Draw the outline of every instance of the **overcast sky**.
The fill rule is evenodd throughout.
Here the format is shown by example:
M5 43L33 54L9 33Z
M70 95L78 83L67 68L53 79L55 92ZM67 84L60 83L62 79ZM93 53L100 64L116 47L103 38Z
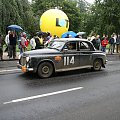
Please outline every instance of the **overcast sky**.
M94 3L95 0L85 0L90 3Z

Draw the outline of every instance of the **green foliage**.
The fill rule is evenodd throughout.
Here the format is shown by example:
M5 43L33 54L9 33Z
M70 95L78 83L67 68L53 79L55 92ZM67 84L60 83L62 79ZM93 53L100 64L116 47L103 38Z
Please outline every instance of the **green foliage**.
M103 34L103 33L111 35L110 34L114 33L112 32L119 33L120 33L120 28L119 30L120 22L120 4L119 0L103 0L105 1L100 0L96 0L95 5L93 5L91 11L92 9L92 18L94 23L97 23L94 25L93 23L93 27L94 26L92 30L98 32L96 33L100 33Z
M32 35L33 34L40 30L39 25L40 16L47 10L57 7L58 8L65 12L69 19L70 25L69 30L75 31L76 32L81 31L85 31L88 35L93 32L97 34L112 34L113 32L120 33L120 6L120 1L118 0L95 0L95 3L92 5L88 4L85 0L33 0L32 4L29 3L28 0L0 0L0 33L5 34L6 34L6 30L7 26L13 24L17 24L21 26L26 32Z
M46 10L57 7L60 9L62 9L63 12L65 12L69 19L70 25L69 30L73 30L73 31L77 32L81 30L82 30L81 26L81 22L82 18L81 20L82 16L81 18L80 6L78 8L77 5L78 4L80 5L80 3L77 3L75 0L64 0L58 1L60 0L56 1L58 0L43 0L45 1L41 0L34 0L32 5L34 13L37 15L35 16L41 16Z
M78 32L80 29L80 23L81 21L80 12L79 8L76 7L76 3L74 2L65 2L67 1L63 2L62 10L66 13L69 19L70 27L69 25L69 30L72 31Z
M29 3L28 4L28 0L0 0L0 8L1 18L2 18L0 22L0 26L1 30L0 31L2 34L6 34L6 30L7 26L11 25L12 24L17 24L21 26L24 30L30 33L34 31L35 31L36 23L35 24L36 20L34 16L33 17L33 12Z

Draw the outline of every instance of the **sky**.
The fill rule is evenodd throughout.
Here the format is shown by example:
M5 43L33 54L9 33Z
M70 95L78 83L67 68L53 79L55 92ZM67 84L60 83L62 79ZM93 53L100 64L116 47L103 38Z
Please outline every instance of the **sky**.
M88 2L92 4L92 2L93 4L95 0L85 0Z

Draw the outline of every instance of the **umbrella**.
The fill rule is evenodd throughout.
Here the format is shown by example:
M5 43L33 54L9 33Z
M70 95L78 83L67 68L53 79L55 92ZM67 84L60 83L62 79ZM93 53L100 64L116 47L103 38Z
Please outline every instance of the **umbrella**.
M72 31L68 31L68 32L63 33L61 37L64 38L68 37L70 34L74 39L77 34L76 33Z
M22 26L16 25L11 25L7 27L9 30L13 30L17 31L24 30L20 27Z

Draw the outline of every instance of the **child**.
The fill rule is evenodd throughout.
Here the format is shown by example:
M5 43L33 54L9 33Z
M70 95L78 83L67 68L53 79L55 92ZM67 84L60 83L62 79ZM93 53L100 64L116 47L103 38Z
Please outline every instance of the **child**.
M108 45L108 41L106 36L102 41L101 44L101 48L102 46L101 50L104 52L106 52L106 46Z

